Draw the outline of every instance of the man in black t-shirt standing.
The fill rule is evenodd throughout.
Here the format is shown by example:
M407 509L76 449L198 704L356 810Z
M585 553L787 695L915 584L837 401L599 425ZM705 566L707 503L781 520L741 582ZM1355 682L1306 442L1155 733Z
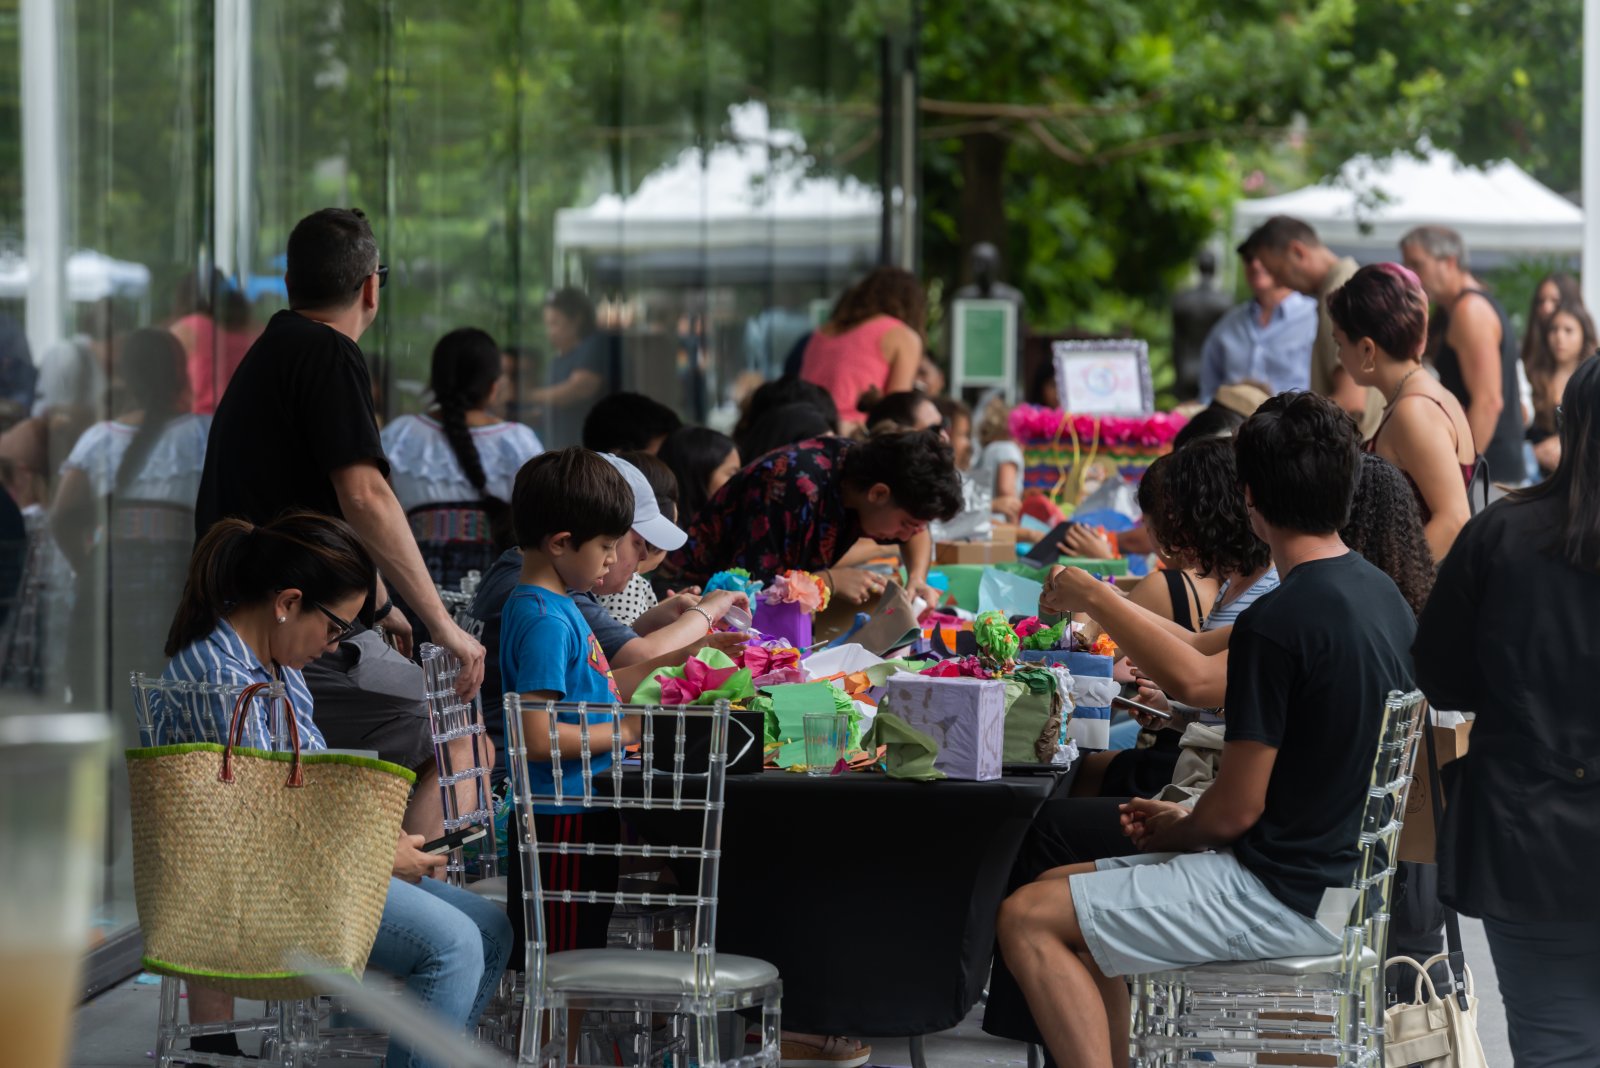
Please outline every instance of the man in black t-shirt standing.
M1215 961L1332 954L1339 950L1358 853L1360 818L1374 764L1384 698L1392 691L1411 689L1412 612L1391 580L1344 545L1336 532L1346 523L1358 475L1360 454L1354 425L1331 401L1311 393L1285 394L1269 400L1237 433L1238 470L1255 531L1269 545L1283 583L1248 607L1234 626L1228 652L1225 747L1216 781L1191 809L1160 801L1135 800L1122 807L1122 824L1142 855L1056 869L1013 894L1002 907L998 927L1000 947L1057 1062L1065 1067L1125 1064L1129 1022L1128 993L1121 976ZM1077 569L1056 569L1040 603L1052 611L1069 612L1091 601L1098 580Z
M377 242L362 211L329 207L298 222L288 241L286 282L291 308L275 314L239 366L215 412L195 511L197 537L222 517L241 517L261 524L290 509L309 509L348 520L379 565L383 576L425 623L434 642L450 650L464 662L457 688L473 694L481 683L484 653L480 644L457 627L436 592L402 510L387 480L389 466L379 437L368 370L358 340L376 317L388 269L380 265ZM387 613L387 603L376 611L405 650L411 633L401 612Z

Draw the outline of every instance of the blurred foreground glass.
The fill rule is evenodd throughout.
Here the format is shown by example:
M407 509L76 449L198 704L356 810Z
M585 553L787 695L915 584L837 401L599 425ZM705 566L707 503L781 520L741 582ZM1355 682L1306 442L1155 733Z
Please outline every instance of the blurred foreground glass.
M108 720L100 714L64 713L55 715L0 717L0 841L4 841L9 861L0 865L0 1027L14 1064L56 1068L66 1063L69 1023L80 992L78 974L90 933L90 908L98 892L106 806L106 766L112 734Z
M814 776L832 775L845 756L847 747L849 716L841 713L805 713L803 720L807 774Z

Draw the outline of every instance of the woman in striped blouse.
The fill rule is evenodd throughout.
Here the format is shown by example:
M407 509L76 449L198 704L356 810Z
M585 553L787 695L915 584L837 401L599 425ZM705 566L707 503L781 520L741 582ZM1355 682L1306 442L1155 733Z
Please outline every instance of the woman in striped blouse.
M284 684L305 750L326 749L300 669L353 632L358 617L370 612L377 570L352 529L341 520L302 511L259 526L235 519L218 521L195 548L182 600L167 641L167 679L235 685L276 681ZM423 838L402 833L398 837L389 890L369 965L402 979L413 996L434 1013L464 1030L476 1022L507 963L512 935L505 913L495 904L430 877L446 859L419 851ZM189 996L191 1023L219 1022L233 1018L230 996L193 987ZM244 745L273 748L264 714L257 709L245 725ZM234 1035L193 1038L190 1046L197 1051L238 1053ZM158 709L151 710L158 743L172 740L179 725ZM411 1052L391 1047L388 1064L424 1068L428 1063ZM219 697L211 708L217 737L223 734L232 709Z

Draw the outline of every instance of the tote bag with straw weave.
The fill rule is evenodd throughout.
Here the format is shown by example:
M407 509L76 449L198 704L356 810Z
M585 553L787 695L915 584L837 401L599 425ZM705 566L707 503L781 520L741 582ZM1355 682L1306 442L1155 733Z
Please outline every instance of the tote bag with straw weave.
M234 703L226 744L194 743L127 750L131 794L136 898L145 945L144 968L156 973L184 978L238 997L274 1000L304 999L317 993L308 977L288 962L309 957L329 968L360 977L376 935L388 887L401 820L414 774L398 765L352 755L302 752L292 709L283 717L289 729L291 751L271 752L238 746L249 702L269 684L246 687Z

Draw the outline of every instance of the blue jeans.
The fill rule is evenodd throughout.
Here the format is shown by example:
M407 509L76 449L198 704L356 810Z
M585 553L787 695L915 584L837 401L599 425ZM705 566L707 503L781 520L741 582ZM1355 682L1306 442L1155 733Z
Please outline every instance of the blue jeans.
M464 1032L477 1021L504 972L511 948L512 930L502 906L429 877L415 885L392 877L378 933L368 962L369 966L404 980L408 993L454 1030ZM393 1068L443 1068L392 1042L387 1063Z
M1508 1036L1516 1068L1591 1068L1600 1062L1600 1017L1594 1010L1600 1002L1600 975L1594 962L1600 953L1600 921L1585 919L1557 922L1510 922L1484 917L1483 921L1506 1013Z

